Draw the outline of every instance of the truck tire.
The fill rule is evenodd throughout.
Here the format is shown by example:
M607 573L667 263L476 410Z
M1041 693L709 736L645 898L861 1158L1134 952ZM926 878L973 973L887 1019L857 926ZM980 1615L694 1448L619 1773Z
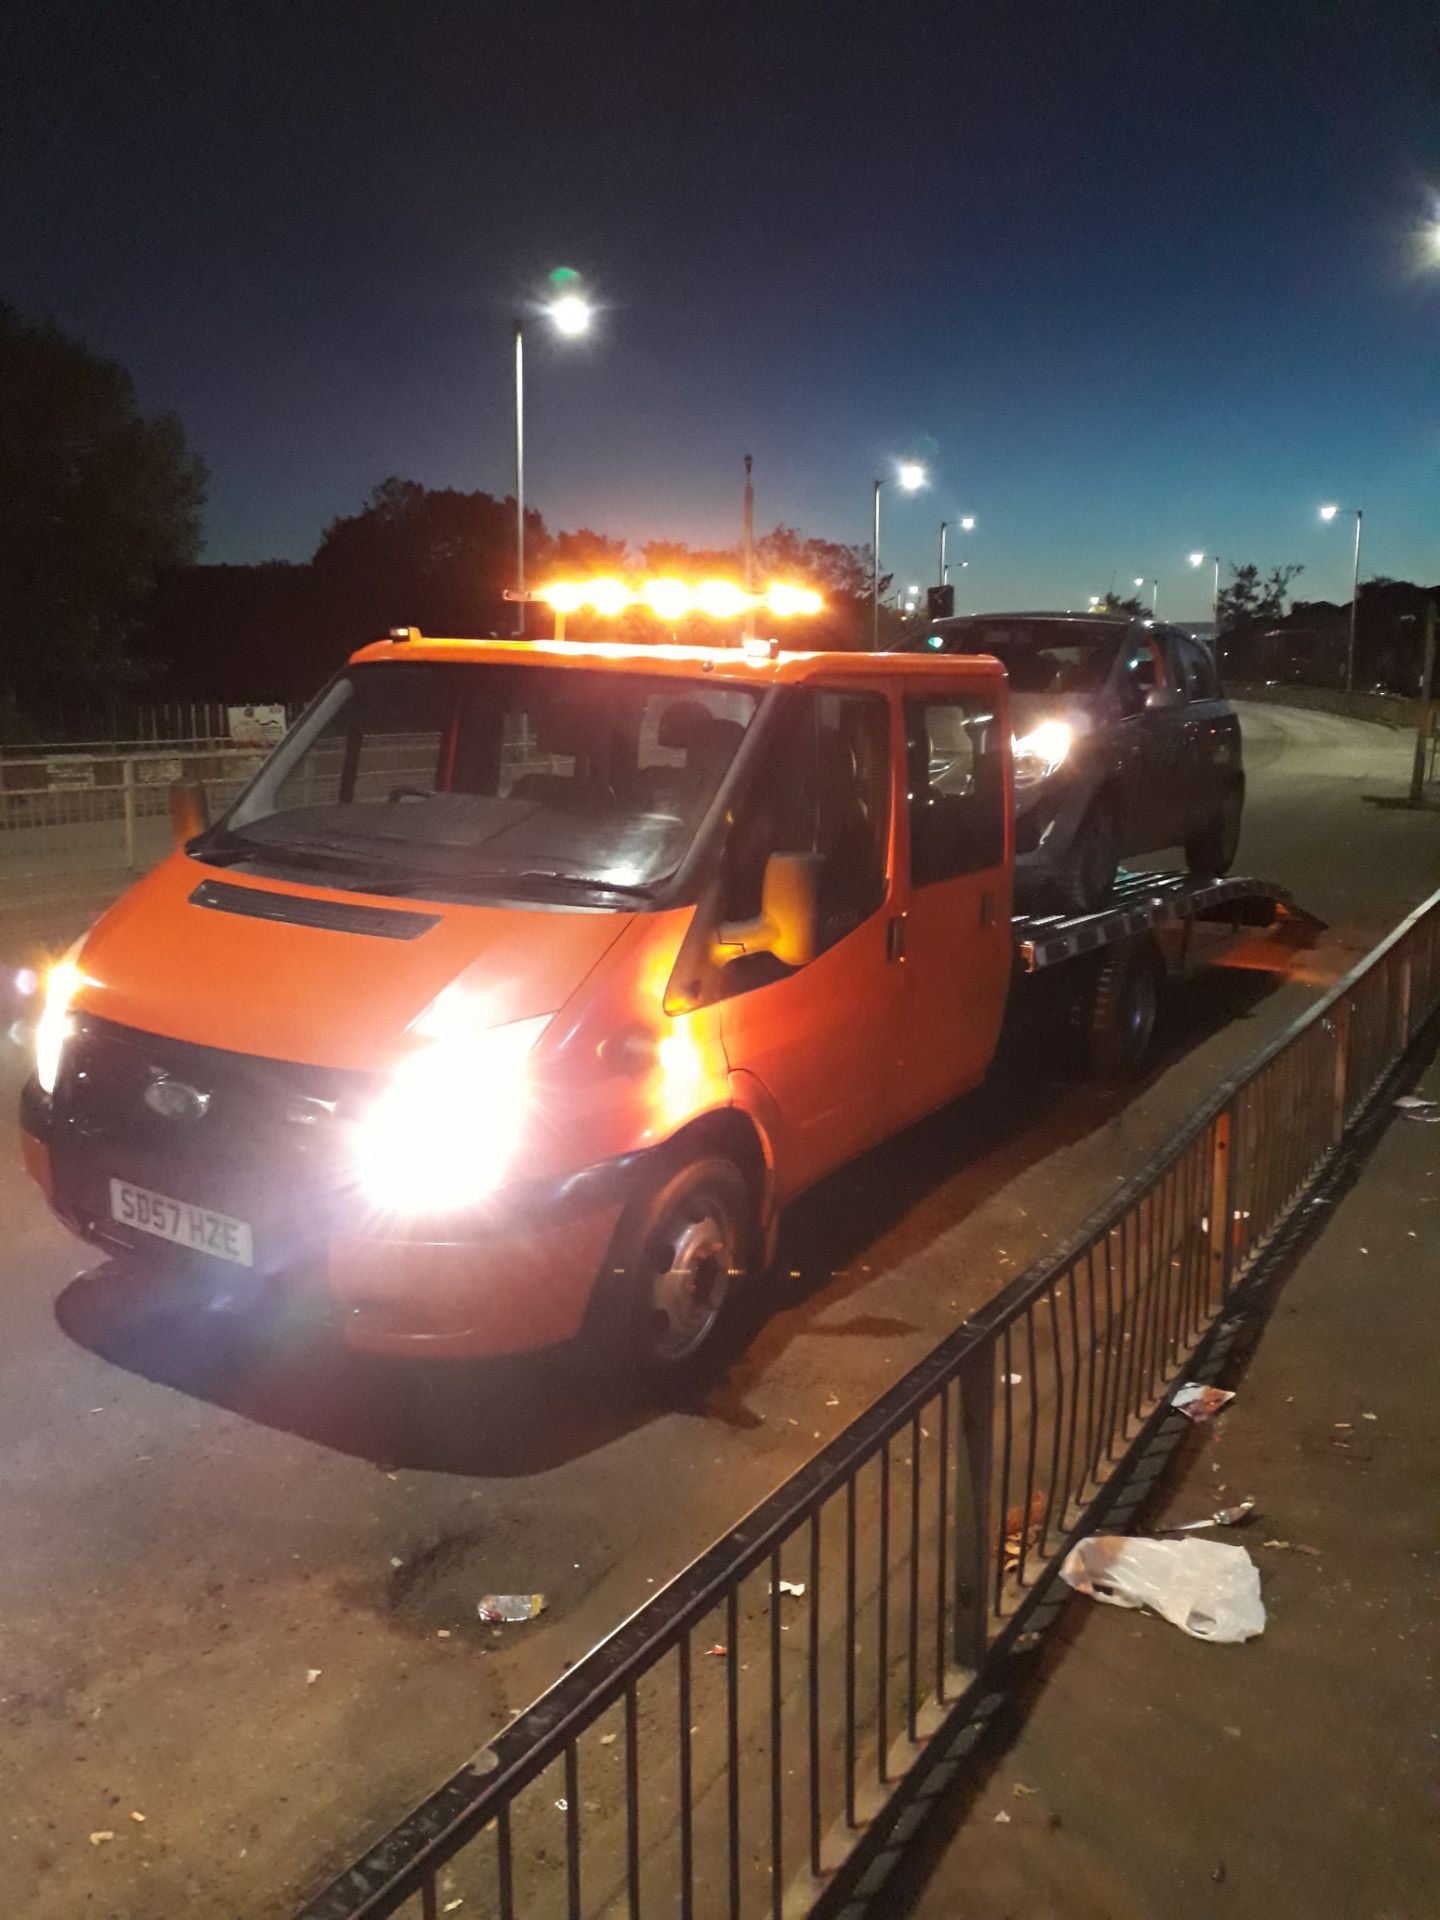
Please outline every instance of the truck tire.
M610 1378L620 1378L662 1399L685 1395L706 1384L726 1356L736 1305L759 1261L761 1238L754 1194L743 1172L731 1159L703 1151L660 1155L648 1178L627 1205L618 1224L581 1339L584 1358Z
M1121 1082L1138 1074L1146 1063L1158 1024L1166 968L1160 951L1148 936L1140 936L1105 951L1088 993L1081 998L1082 1026L1089 1069L1094 1078Z
M1120 857L1120 827L1114 803L1102 796L1092 803L1075 837L1067 870L1056 886L1063 905L1073 912L1091 912L1103 906L1112 893Z
M1190 873L1206 877L1219 877L1228 873L1233 866L1238 852L1244 801L1243 788L1237 785L1228 790L1220 807L1204 827L1187 841L1184 849Z

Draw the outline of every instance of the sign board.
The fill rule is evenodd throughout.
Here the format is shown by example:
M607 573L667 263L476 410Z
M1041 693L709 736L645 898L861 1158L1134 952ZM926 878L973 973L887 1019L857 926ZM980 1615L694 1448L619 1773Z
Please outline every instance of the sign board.
M270 746L278 743L287 728L284 705L248 705L228 707L227 711L229 736L232 741L248 745Z
M138 757L134 763L137 782L143 784L169 784L180 781L183 777L183 761L180 757Z
M46 759L47 785L52 789L77 789L92 788L96 785L94 760L87 756L63 756Z

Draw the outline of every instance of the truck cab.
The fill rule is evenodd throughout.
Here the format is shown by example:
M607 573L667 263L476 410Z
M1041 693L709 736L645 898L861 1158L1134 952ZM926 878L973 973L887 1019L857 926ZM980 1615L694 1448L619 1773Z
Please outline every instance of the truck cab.
M133 1258L178 1257L329 1288L348 1342L386 1353L501 1354L576 1340L649 1381L683 1378L706 1362L742 1289L761 1284L781 1209L803 1189L878 1141L981 1081L995 1051L1011 976L1011 735L1004 670L990 658L435 640L409 632L359 651L311 706L223 818L191 836L115 905L51 974L21 1115L27 1163L62 1219L89 1242Z

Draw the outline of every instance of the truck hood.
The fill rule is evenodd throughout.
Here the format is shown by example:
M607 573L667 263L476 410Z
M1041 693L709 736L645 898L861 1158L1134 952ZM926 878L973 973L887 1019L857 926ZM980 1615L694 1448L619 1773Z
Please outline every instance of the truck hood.
M129 891L90 931L78 957L84 980L76 1004L106 1020L193 1043L258 1056L345 1070L376 1071L393 1059L407 1030L440 991L463 973L467 989L485 994L496 1025L560 1010L633 918L630 914L545 906L507 906L381 901L369 896L236 875L175 853ZM199 905L193 897L200 887L218 905Z

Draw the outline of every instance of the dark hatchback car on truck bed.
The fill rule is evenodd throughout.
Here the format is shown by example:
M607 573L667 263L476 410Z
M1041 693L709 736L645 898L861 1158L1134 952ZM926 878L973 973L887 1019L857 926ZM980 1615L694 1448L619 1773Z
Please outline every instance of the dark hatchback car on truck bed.
M1008 670L1014 739L1017 889L1034 897L1048 896L1077 911L1097 907L1110 894L1120 860L1179 846L1192 872L1224 875L1236 858L1244 800L1240 722L1221 689L1213 656L1204 644L1176 628L1121 616L1020 613L961 616L933 622L905 637L899 651L996 656Z

